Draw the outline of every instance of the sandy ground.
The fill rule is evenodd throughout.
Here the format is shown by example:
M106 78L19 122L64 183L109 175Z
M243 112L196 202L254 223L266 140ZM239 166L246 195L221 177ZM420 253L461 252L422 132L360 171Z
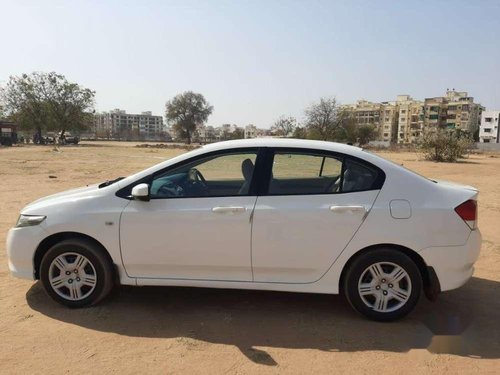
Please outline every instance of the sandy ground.
M254 373L377 373L414 373L429 372L500 373L500 155L477 155L459 164L439 164L423 161L415 153L382 153L387 157L427 176L465 183L480 188L479 223L484 238L482 251L474 276L467 285L458 290L442 294L435 304L423 298L415 312L402 321L386 324L367 321L355 314L341 296L177 288L118 288L111 297L97 307L78 310L65 309L48 299L39 283L12 278L8 271L5 250L6 231L14 224L20 209L29 202L44 195L134 172L181 152L177 150L137 149L131 144L102 143L98 145L67 146L58 152L49 146L0 148L0 374L21 373Z

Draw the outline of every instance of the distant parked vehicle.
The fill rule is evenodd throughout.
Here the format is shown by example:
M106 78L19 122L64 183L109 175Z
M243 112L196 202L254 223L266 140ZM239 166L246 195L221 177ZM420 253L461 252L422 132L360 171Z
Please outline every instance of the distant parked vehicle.
M62 144L78 144L80 140L78 136L74 135L73 135L69 132L66 131L62 136L60 131L60 133L58 133L58 139L61 141L58 141Z
M47 144L57 144L61 145L68 144L78 144L80 140L78 136L72 134L66 131L63 135L62 132L54 133L56 132L47 132L38 143L34 138L34 143Z
M16 131L17 127L15 123L4 121L0 121L0 144L4 146L11 146L16 143L18 142L17 132Z
M432 300L439 292L458 288L470 278L480 250L481 235L477 225L477 190L472 187L427 179L360 148L328 142L282 139L248 139L211 144L176 157L131 176L57 194L37 200L24 208L15 227L10 230L7 239L9 267L13 275L29 279L40 279L47 293L56 301L71 308L95 305L110 292L115 282L128 285L168 285L198 287L230 288L337 294L343 292L355 310L374 320L389 321L403 317L415 307L423 291Z
M42 136L38 141L37 137L37 133L36 132L33 138L34 139L34 143L45 145L46 144L55 144L56 142L56 133L54 132L48 132L44 135L42 135Z

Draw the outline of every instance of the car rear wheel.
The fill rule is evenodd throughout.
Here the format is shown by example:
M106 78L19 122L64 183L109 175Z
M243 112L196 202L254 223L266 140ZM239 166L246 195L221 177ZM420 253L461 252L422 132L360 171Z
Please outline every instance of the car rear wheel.
M40 268L40 278L46 292L56 301L68 307L83 307L93 305L97 303L109 294L113 286L113 266L103 250L90 241L83 239L72 239L63 241L53 246L43 257Z
M403 253L390 249L374 249L355 259L346 272L344 284L344 292L348 300L355 310L371 319L379 321L393 321L403 317L413 310L417 303L422 289L422 279L419 269L412 259Z

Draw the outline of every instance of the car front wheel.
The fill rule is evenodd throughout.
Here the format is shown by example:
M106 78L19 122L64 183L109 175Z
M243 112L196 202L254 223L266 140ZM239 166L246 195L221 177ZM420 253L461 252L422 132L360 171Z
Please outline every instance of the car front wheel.
M103 250L90 241L83 239L69 239L54 245L43 257L40 268L40 278L46 292L56 301L68 307L83 307L93 305L100 301L111 291L113 284L113 267Z
M371 319L379 321L393 321L403 317L413 310L417 303L422 289L422 279L419 269L412 259L403 253L390 249L374 249L355 259L347 271L344 284L344 292L348 300L355 310Z

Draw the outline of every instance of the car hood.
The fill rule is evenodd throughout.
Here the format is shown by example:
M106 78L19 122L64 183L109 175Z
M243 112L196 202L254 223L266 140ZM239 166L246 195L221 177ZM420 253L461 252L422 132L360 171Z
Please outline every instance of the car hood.
M98 191L100 191L97 184L83 187L72 189L51 195L41 198L30 203L22 209L21 214L44 214L43 209L53 204L65 202L91 198L95 196Z

